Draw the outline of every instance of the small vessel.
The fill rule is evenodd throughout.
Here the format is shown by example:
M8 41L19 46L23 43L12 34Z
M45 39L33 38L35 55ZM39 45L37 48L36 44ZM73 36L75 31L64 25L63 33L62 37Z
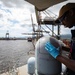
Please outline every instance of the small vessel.
M47 73L49 73L49 71L51 71L50 73L52 72L53 74L54 75L57 74L57 72L60 73L60 68L61 68L61 66L60 63L59 63L52 58L51 59L53 63L49 64L49 62L48 62L50 59L48 59L49 56L48 57L46 52L45 53L42 47L42 50L38 50L38 47L39 45L37 47L37 53L39 53L37 54L38 56L37 57L38 60L38 59L40 64L37 63L37 66L38 68L37 68L37 70L34 69L35 68L35 65L34 62L35 62L36 57L34 57L30 59L27 65L29 64L29 73L30 73L30 75L33 75L34 74L34 72L36 73L36 71L39 71L37 72L38 74L35 75L43 75L43 73L46 73L46 75L48 75ZM38 14L41 13L39 11L42 11L48 8L47 8L56 4L60 3L59 3L67 0L57 0L56 2L55 0L25 0L25 1L28 1L30 3L33 4L35 7L36 8L36 18L37 18L37 22L38 22L38 29L39 30L38 33L39 33L39 36L37 36L39 38L41 33L40 31L41 23L43 24L44 23L46 24L46 23L52 25L52 29L53 29L52 32L54 34L53 30L55 29L53 28L54 27L54 20L53 21L52 20L50 21L50 20L45 20L42 22L40 21L41 19L39 21ZM56 67L55 68L57 68L57 69L53 70L48 66L48 64L52 66L51 64L53 64L53 63L57 66L57 63L59 68ZM28 42L32 42L32 38L31 37L29 37L27 39ZM57 31L58 31L58 35L60 35L60 28L58 24L58 30ZM22 72L24 70L25 71L25 69L24 68L21 68ZM15 75L25 75L25 74L15 74ZM49 67L51 70L48 70L48 68L47 67ZM54 64L52 68L54 69L53 67L54 67ZM33 31L36 31L33 29ZM54 74L55 71L56 73ZM49 27L47 27L48 29ZM41 60L41 58L43 59ZM56 62L55 64L54 62ZM44 66L46 67L44 68ZM40 69L39 67L41 67ZM31 71L33 72L31 73ZM42 72L42 74L40 74ZM43 46L40 46L43 47ZM46 57L45 57L46 54ZM51 75L51 74L48 74ZM70 1L68 0L68 1ZM42 41L43 42L43 40ZM42 64L43 63L43 65ZM45 63L47 63L45 64ZM43 66L43 65L45 65ZM64 66L66 66L64 65ZM34 68L32 69L32 68ZM19 71L20 72L20 70ZM36 70L34 71L34 70ZM33 24L32 24L33 25ZM47 26L47 25L46 25ZM46 32L46 31L45 31ZM8 35L8 34L7 35ZM42 44L41 44L42 45ZM39 52L38 52L39 51ZM39 55L38 54L39 54ZM32 60L33 59L33 60ZM36 60L37 61L37 60ZM44 62L43 62L44 61ZM39 67L38 67L39 66ZM47 68L47 69L46 68ZM65 68L64 68L65 69ZM51 70L52 70L52 71ZM52 71L53 71L53 72ZM13 75L14 75L14 74Z
M28 42L32 42L32 38L30 37L27 38Z

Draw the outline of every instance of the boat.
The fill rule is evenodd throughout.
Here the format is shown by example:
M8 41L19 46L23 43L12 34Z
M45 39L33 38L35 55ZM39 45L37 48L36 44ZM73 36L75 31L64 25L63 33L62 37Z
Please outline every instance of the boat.
M32 42L32 38L30 37L27 38L28 42Z
M38 36L38 41L40 40L41 42L38 43L40 44L37 43L36 48L35 46L36 50L35 48L35 55L36 53L35 57L33 57L29 58L28 62L27 66L28 64L28 73L32 75L34 74L38 75L64 75L64 73L66 70L66 66L62 64L62 71L60 71L60 66L58 66L58 68L54 70L51 70L54 68L52 67L54 66L50 65L54 63L55 65L56 61L53 62L52 60L52 63L48 63L51 61L47 61L49 60L47 56L46 56L44 56L48 54L44 51L43 52L44 47L43 49L44 45L41 45L45 43L46 42L42 42L43 41L45 40L43 40ZM54 26L57 25L53 22L57 19L53 18L53 19L48 18L50 19L43 19L42 21L41 15L40 15L42 11L44 11L50 7L57 4L68 1L69 0L56 0L58 1L52 0L25 0L28 2L32 4L33 6L34 4L36 16L38 25L39 30L38 28L39 32L37 33L41 34L40 30L42 25L45 24L48 29L50 29L51 33L52 31L52 35L49 36L52 36L58 39L59 41L60 37L60 24L57 24L58 29L57 30L57 34L58 32L57 36L54 32ZM47 24L50 25L52 25L52 29L51 30L47 25ZM58 74L56 72L57 69ZM46 40L48 39L44 39ZM47 59L45 58L47 57ZM40 45L42 46L39 46ZM50 56L49 57L50 59Z
M38 17L41 11L43 11L52 6L67 1L67 0L25 0L27 2L31 3L33 5L35 6L35 13L36 13L37 23L38 23L38 32L37 32L38 33L38 36L36 37L37 38L37 42L39 40L39 38L42 38L40 37L41 31L40 31L40 26L41 26L41 24L49 24L52 25L52 29L56 24L54 24L54 21L55 19L51 19L51 20L48 19L48 20L44 19L42 23L41 19ZM29 75L30 74L30 75L34 75L35 74L35 75L43 75L39 73L39 74L37 74L37 70L35 66L35 59L37 59L35 57L32 57L28 59L27 65L26 66L23 66L18 69L19 72L17 72L17 70L15 70L16 71L16 74L12 74L12 75ZM58 29L57 30L58 32L57 36L53 31L54 29L51 30L50 28L50 31L52 31L52 35L49 36L54 36L54 37L57 37L58 39L60 39L59 35L60 36L60 28L58 24ZM28 37L28 39L27 39L29 42L32 42L32 38ZM63 71L66 72L64 71L66 67L65 67L65 65L62 64L64 70ZM43 54L42 51L40 53ZM45 33L46 31L44 31ZM53 72L55 72L55 70ZM44 69L44 68L41 68ZM46 67L48 67L46 66ZM20 71L22 71L20 72ZM26 71L24 72L24 71ZM25 73L26 72L26 74ZM69 1L69 0L68 1ZM48 27L47 27L48 28ZM35 31L34 31L35 32ZM43 36L42 37L43 37ZM41 65L42 66L42 65ZM46 70L46 69L45 70ZM8 73L7 73L8 74ZM3 74L2 74L3 75ZM47 74L46 75L47 75ZM62 75L63 75L63 74Z

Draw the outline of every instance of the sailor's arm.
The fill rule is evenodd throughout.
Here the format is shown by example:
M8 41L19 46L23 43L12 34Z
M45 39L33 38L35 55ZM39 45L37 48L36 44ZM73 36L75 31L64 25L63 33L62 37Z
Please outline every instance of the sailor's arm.
M61 48L61 50L63 50L69 52L70 50L70 43L67 45L61 41L59 40L58 40L60 44Z
M70 50L70 48L65 46L62 46L62 50L69 52Z
M48 43L45 44L45 48L49 53L50 54L56 59L60 62L67 66L68 68L74 71L75 71L75 60L70 59L60 55L60 51L59 53L60 49L59 51L60 48L55 48L52 44L48 42Z
M75 60L69 59L64 57L60 55L59 54L56 58L57 60L65 65L70 69L74 71L75 71Z

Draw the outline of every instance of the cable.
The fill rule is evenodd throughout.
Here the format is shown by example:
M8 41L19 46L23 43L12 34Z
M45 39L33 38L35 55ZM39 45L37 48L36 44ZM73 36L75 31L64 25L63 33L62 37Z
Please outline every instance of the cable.
M58 16L56 14L49 10L45 10L49 12L50 12L56 16Z
M51 32L57 36L46 24L45 25Z
M48 16L54 19L54 17L51 17L49 12L48 11L50 10L46 10L43 12L47 17ZM57 36L47 25L45 25L51 32ZM57 16L57 15L50 11L50 12L56 16ZM47 12L47 15L46 14Z
M45 32L47 32L42 26L41 27ZM49 34L48 32L49 36L52 36Z

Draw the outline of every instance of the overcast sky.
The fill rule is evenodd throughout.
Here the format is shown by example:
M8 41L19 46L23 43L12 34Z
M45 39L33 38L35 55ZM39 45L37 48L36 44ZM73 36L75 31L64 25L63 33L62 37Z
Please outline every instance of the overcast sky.
M35 25L36 23L37 25L35 14L34 6L30 4L29 3L24 1L25 0L0 0L0 37L5 37L6 32L8 31L11 38L12 37L24 37L26 36L21 34L24 33L34 32L32 31L32 27L31 14ZM62 5L61 3L60 5L57 5L56 7L56 5L51 8L48 8L48 10L49 10L55 14L58 15L58 12L60 8ZM66 34L67 32L67 34L70 33L69 29L68 28L64 29L63 25L61 28L61 34ZM70 1L74 1L75 2L74 0L68 0ZM64 2L63 4L65 4ZM68 32L67 31L68 29Z

